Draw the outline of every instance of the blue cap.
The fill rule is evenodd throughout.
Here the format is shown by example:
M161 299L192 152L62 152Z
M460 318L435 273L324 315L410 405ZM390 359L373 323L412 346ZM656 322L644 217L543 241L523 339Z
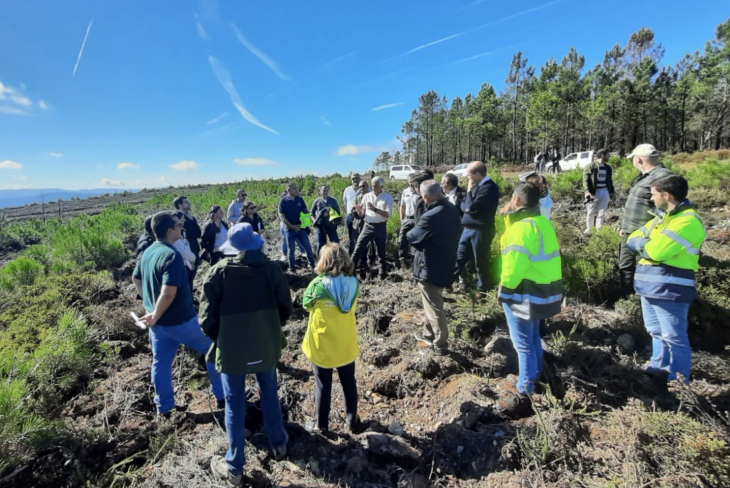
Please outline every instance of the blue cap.
M253 227L248 223L238 223L230 228L227 233L228 239L219 249L223 254L236 254L243 251L258 250L262 248L264 241L258 234L253 231Z

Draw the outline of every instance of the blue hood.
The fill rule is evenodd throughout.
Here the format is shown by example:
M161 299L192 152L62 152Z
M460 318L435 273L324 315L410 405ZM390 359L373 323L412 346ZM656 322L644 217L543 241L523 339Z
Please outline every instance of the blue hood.
M324 276L321 282L327 292L332 298L342 313L348 313L352 307L358 295L359 288L357 279L354 277L339 275L334 277L330 276Z

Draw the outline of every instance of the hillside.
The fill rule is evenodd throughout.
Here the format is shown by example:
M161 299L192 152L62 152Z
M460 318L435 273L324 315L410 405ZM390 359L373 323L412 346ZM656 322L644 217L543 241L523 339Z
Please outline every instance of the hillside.
M296 310L285 328L288 345L278 367L281 402L290 439L288 458L277 462L267 453L254 379L249 377L247 472L254 487L505 487L542 486L669 487L730 486L730 265L730 210L727 205L730 165L709 152L702 161L687 159L671 167L687 175L692 189L690 196L704 219L709 236L702 250L697 299L690 312L690 340L693 347L692 384L668 388L661 379L640 370L650 348L637 299L616 301L618 228L622 202L635 171L626 161L612 160L620 198L609 207L608 226L590 237L582 233L585 215L578 186L582 175L575 171L550 178L554 222L560 241L567 298L561 314L548 320L544 331L545 371L541 392L533 397L536 415L515 421L498 414L495 401L509 388L517 368L516 357L494 291L482 302L471 293L446 292L452 355L434 358L416 343L412 333L419 328L421 300L408 270L393 270L385 281L374 274L363 280L357 313L360 354L356 364L362 431L351 434L344 429L340 388L335 381L330 435L311 434L303 427L314 415L312 367L300 349L308 318L300 300L313 274L287 274ZM284 180L137 193L128 200L71 201L65 222L18 219L0 228L0 251L12 251L15 258L0 271L0 487L55 486L216 486L207 465L212 454L222 454L227 447L221 412L215 410L200 359L181 350L172 369L177 399L190 407L166 420L155 415L149 374L151 355L148 338L127 318L130 310L141 312L130 277L134 262L132 250L146 214L170 206L174 194L188 194L199 220L211 204L227 205L240 184L263 210L268 257L279 260L281 238L273 215ZM317 186L326 180L337 198L349 181L337 175L329 178L303 177L296 182L310 205ZM513 172L489 171L506 198L514 183ZM389 221L389 255L394 257L397 217ZM386 190L399 197L403 183L387 183ZM199 291L206 264L195 281Z

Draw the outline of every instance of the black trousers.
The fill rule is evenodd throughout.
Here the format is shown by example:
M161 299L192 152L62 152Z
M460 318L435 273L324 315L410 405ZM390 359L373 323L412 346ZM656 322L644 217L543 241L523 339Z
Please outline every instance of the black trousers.
M387 222L373 224L366 221L364 227L358 238L353 255L353 260L354 264L362 269L366 267L366 256L369 242L375 242L377 249L378 256L380 264L380 274L384 276L387 272L386 250Z
M410 219L405 218L401 221L401 225L398 238L399 250L399 260L405 262L411 260L410 249L410 245L406 237L406 234L415 227L415 219Z
M315 395L317 422L317 427L322 430L328 430L329 415L331 407L331 394L333 373L334 369L322 368L313 364L313 368L316 386ZM345 412L348 421L354 418L357 413L357 389L355 377L355 362L336 368L343 391L345 402Z
M630 251L627 245L628 233L624 236L621 239L619 250L619 268L621 284L621 293L623 297L627 297L635 292L633 283L637 260L636 255Z

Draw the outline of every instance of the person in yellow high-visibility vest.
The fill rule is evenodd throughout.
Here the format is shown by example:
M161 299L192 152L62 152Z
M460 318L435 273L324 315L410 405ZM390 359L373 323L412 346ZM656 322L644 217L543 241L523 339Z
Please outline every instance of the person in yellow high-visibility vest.
M661 372L669 372L668 381L675 380L680 374L685 383L689 382L691 354L687 331L689 306L696 296L695 273L698 269L699 252L706 235L703 223L687 199L688 183L682 176L670 175L653 182L651 189L652 199L656 206L653 220L631 234L626 246L640 258L634 277L635 291L641 298L643 316L646 329L652 338L653 350L651 360L643 367L647 371Z
M498 298L504 310L512 342L519 359L519 374L516 386L517 394L499 402L499 408L508 415L516 416L529 412L531 405L528 395L532 394L534 386L542 371L543 355L540 333L540 321L560 312L563 296L561 261L558 241L553 227L549 220L541 215L539 206L540 190L534 183L522 181L516 183L511 201L504 210L506 229L501 239L502 267Z

